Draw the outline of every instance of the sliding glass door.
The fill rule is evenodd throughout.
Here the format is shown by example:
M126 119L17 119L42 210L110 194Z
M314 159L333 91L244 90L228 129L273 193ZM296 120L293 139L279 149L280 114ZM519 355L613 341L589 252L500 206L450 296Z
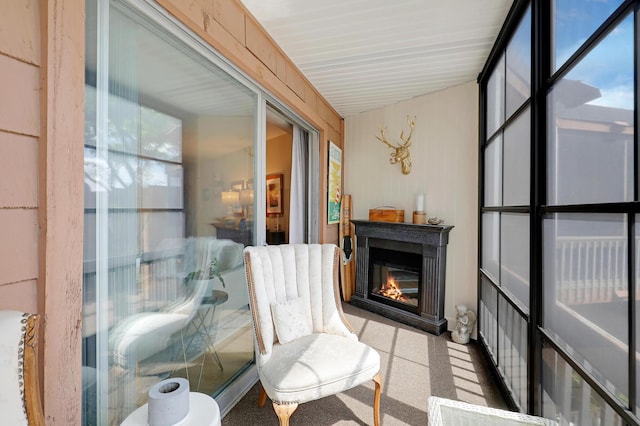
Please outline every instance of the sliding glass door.
M83 424L118 424L146 400L151 385L170 377L187 377L191 390L218 396L253 364L253 337L243 263L243 248L265 239L256 231L264 228L264 207L256 184L265 185L256 152L264 152L258 143L264 123L264 104L259 93L242 84L202 55L121 3L87 0L87 35L85 149L85 229L83 331Z

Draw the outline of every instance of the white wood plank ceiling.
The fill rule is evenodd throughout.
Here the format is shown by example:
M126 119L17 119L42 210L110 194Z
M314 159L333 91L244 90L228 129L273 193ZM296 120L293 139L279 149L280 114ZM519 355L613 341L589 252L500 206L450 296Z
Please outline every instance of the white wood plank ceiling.
M245 5L305 76L339 113L344 117L398 102L477 79L511 5L511 0L241 0Z

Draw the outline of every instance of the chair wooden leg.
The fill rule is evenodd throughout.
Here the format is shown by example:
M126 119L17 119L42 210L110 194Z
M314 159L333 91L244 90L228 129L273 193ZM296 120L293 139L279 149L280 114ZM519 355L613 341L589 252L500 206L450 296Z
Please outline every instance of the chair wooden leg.
M263 386L261 386L259 396L258 403L258 407L262 408L265 404L267 399L267 395L265 391Z
M375 384L374 407L373 406L374 412L374 426L380 426L380 408L381 386L382 384L381 373L378 373L373 380Z
M297 408L298 404L294 403L290 404L278 404L274 402L273 404L274 410L280 421L280 426L289 426L289 418Z

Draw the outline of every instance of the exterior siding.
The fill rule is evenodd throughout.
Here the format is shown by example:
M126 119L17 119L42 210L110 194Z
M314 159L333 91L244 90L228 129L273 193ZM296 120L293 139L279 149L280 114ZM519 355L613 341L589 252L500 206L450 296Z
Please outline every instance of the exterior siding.
M8 56L0 54L0 75L4 77L0 78L0 92L2 96L0 103L0 129L15 133L35 136L39 136L40 128L40 100L39 96L40 82L39 67Z
M0 130L0 208L5 209L33 209L37 207L38 145L38 138L36 137L11 133L5 130ZM0 277L0 282L4 281Z
M35 283L38 273L38 227L37 216L38 139L40 132L40 74L39 3L35 1L11 2L0 15L0 260L0 308L37 312L37 293Z
M40 0L22 0L19 2L4 2L0 16L0 52L1 54L20 61L38 66L41 60L40 27Z
M21 282L36 279L38 275L38 230L37 213L36 209L12 208L1 208L0 213L0 236L0 257L2 261L2 268L0 268L0 280L4 286L11 286Z

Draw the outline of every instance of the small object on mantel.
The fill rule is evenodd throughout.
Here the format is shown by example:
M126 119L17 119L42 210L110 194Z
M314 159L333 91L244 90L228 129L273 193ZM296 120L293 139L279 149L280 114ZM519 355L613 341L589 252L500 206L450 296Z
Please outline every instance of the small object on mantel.
M369 209L369 220L376 222L404 222L404 210L395 209L394 207L384 206L372 209Z
M426 224L427 222L427 216L426 212L422 211L414 211L413 214L413 223L416 224Z
M439 225L444 223L446 221L443 219L441 219L437 217L430 217L427 222L432 225Z
M424 206L424 193L421 193L417 195L416 200L416 204L415 211L419 212L423 212L425 211Z

